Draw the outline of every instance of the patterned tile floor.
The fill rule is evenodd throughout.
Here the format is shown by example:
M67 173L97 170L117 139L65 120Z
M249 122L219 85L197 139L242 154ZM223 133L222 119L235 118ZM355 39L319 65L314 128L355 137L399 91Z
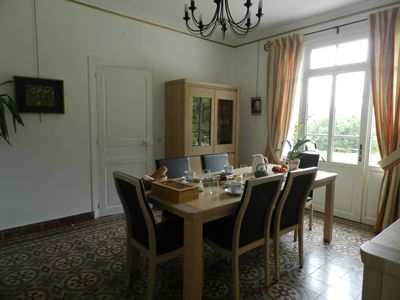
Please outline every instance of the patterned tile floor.
M145 299L147 275L145 258L140 273L136 275L130 289L126 288L123 283L125 255L125 223L122 215L115 215L59 229L55 229L5 242L0 243L0 299ZM305 230L305 251L304 268L298 269L298 259L297 244L293 242L293 233L286 234L281 241L281 268L283 275L279 282L264 290L263 258L261 249L256 249L240 257L240 287L242 299L341 299L361 299L363 265L360 258L359 249L360 245L373 237L371 227L335 218L334 224L333 241L329 246L322 243L323 222L321 215L317 215L314 221L313 231ZM205 282L203 290L203 299L232 299L231 265L206 245L205 250ZM155 292L155 299L182 299L182 258L157 265ZM273 257L271 251L270 272L273 273Z

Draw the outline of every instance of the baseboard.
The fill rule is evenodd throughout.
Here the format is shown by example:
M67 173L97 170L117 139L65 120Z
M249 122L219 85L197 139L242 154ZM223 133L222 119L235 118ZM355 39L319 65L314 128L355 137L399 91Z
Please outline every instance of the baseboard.
M0 241L4 241L10 239L23 235L35 233L46 230L68 225L70 225L81 222L94 219L94 212L89 212L76 215L40 222L2 230L0 232Z

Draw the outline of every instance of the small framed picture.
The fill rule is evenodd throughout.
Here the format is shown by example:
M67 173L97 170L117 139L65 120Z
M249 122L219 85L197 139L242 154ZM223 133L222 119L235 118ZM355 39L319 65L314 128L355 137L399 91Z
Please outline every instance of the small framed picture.
M252 97L251 100L251 114L254 115L261 115L262 110L261 109L261 98L259 97Z
M47 79L28 77L14 76L14 80L16 97L17 107L19 112L34 113L64 113L64 105L63 82L62 80Z

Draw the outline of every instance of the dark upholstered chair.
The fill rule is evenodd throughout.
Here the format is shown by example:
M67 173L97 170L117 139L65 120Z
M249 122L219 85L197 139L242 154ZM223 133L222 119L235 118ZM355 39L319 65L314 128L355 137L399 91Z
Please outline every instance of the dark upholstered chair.
M222 171L224 170L224 166L229 164L228 160L228 156L225 152L220 154L212 154L202 155L201 157L202 165L203 169L208 169L212 172L217 172Z
M288 173L284 188L278 200L271 225L271 234L274 241L275 273L276 280L279 280L280 275L279 266L279 241L281 236L291 231L297 231L298 235L299 261L300 269L303 265L303 232L304 206L317 172L318 168L314 167L313 168L299 169Z
M320 154L318 153L304 152L300 155L300 161L299 168L301 168L318 167L319 165ZM305 208L309 209L309 230L312 230L313 216L313 191L311 191L307 199L305 204Z
M215 220L204 225L204 233L208 243L218 252L225 256L231 257L232 260L233 286L234 300L239 299L239 256L244 253L259 246L263 246L264 250L265 276L265 285L268 286L268 258L269 254L268 245L268 236L272 214L281 189L283 174L265 177L249 179L246 183L242 198L238 209L235 215Z
M168 169L167 174L168 178L177 178L181 177L185 175L185 171L191 170L189 159L188 157L181 157L179 158L172 158L158 159L155 161L157 170L161 166L165 165Z
M127 225L127 276L126 281L129 286L131 273L140 266L138 259L139 252L148 257L148 266L149 264L148 278L147 299L153 299L153 293L155 278L156 264L176 257L183 254L183 223L176 219L167 220L156 224L155 220L148 203L144 191L143 184L140 179L116 171L113 172L116 188L123 207Z

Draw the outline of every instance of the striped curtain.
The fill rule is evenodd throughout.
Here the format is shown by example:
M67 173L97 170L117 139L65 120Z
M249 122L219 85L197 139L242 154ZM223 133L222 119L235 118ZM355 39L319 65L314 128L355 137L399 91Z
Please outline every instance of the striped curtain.
M370 52L372 89L378 145L381 157L381 161L378 162L384 171L384 175L381 185L378 207L378 213L375 230L378 233L384 229L400 217L400 131L400 66L399 62L400 56L400 15L399 8L394 8L369 15L370 17Z
M270 162L275 163L280 163L284 144L287 138L294 101L296 85L299 74L299 69L302 56L303 42L303 34L297 33L292 35L279 38L271 42L268 42L267 63L267 81L266 85L267 93L266 97L267 105L267 144L266 155Z

